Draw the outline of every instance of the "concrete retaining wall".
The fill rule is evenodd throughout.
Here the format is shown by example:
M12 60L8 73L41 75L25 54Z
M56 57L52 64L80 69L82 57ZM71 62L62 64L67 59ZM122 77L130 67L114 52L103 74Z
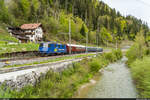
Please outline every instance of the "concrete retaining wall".
M46 74L50 69L56 72L60 72L65 69L69 67L68 66L74 62L78 62L82 60L83 59L74 59L76 60L68 61L70 60L60 63L60 62L56 64L48 66L45 66L38 68L31 69L19 71L9 73L1 74L0 75L0 84L5 83L6 85L6 87L8 87L12 89L17 89L19 92L19 90L27 85L35 85L38 81L39 83L39 80L40 76Z

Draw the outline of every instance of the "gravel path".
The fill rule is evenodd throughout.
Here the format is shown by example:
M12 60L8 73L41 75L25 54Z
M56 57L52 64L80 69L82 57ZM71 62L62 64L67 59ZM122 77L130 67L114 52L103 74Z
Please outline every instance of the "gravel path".
M130 73L128 69L125 64L125 60L126 61L128 60L124 57L121 61L110 65L103 70L102 72L102 76L101 80L98 81L96 85L88 94L88 98L136 98L137 96L136 90L132 81Z

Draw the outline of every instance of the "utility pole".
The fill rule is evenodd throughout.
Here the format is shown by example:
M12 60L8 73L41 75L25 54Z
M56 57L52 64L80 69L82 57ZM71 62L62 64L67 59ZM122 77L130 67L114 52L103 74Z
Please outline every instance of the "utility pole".
M71 56L71 48L72 50L71 45L71 26L70 17L69 19L69 53Z
M96 45L99 45L98 44L98 33L96 31ZM96 56L98 53L96 49L96 51ZM97 47L98 47L99 46L97 46Z
M96 39L97 43L96 44L98 48L99 45L99 35L97 34L100 34L100 19L98 17L98 23L97 28ZM96 55L98 55L98 49L96 52Z
M86 53L88 53L88 34L89 30L86 34ZM85 15L86 18L85 19L85 24L87 24L87 9L85 13L86 17ZM89 25L89 24L88 23L88 25Z
M86 34L86 53L88 53L87 46L88 48L88 31Z

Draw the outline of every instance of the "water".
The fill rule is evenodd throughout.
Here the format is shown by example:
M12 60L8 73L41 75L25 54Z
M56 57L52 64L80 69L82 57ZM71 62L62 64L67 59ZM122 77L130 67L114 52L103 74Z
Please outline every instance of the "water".
M131 75L128 68L126 67L125 63L127 60L128 59L124 57L122 60L116 63L112 64L105 68L102 72L102 76L101 78L97 83L91 90L88 94L87 97L90 98L135 98L137 97L137 93L135 87L131 78Z

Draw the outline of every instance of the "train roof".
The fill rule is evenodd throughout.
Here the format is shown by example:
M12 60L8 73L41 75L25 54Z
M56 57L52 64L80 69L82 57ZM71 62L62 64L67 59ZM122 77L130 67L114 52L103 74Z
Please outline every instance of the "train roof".
M65 45L60 43L54 42L40 42L42 43L53 44L54 44Z
M86 46L73 44L67 44L67 46L71 46L80 47L86 47Z
M71 44L71 46L80 47L87 47L82 45ZM100 47L89 47L89 46L86 48L102 48ZM70 44L67 44L67 46L70 46Z

